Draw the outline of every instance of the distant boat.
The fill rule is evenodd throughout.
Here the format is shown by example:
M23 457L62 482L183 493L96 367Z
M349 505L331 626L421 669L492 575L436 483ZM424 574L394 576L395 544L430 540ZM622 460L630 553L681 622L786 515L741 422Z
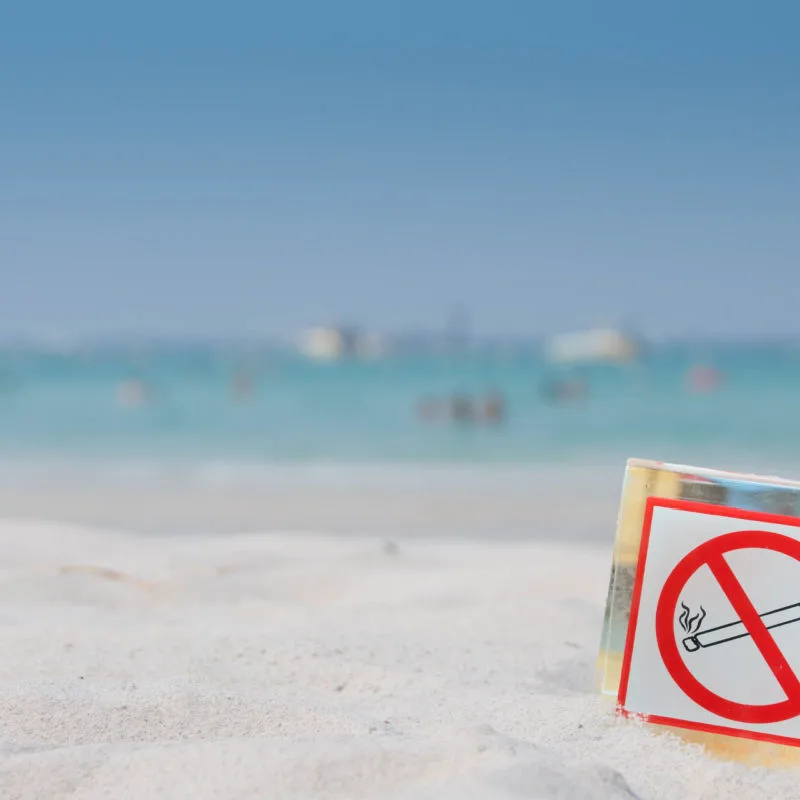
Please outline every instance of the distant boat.
M598 328L585 331L562 334L554 337L545 345L545 354L549 361L557 363L592 362L627 362L636 359L640 351L640 346L633 338L613 328Z
M354 331L348 328L330 327L319 327L309 331L301 338L300 349L309 357L320 360L336 360L351 354L354 350L356 335Z
M318 327L309 331L301 338L300 349L306 356L319 360L337 360L349 357L368 358L376 358L385 354L386 348L386 343L383 338L375 334L360 334L355 328L339 327Z

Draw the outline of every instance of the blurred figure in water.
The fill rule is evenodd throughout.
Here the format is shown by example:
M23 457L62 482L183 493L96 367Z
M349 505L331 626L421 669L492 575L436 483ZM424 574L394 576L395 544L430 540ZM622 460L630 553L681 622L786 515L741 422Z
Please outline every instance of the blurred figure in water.
M499 424L505 419L505 400L500 392L490 392L479 405L468 395L457 393L453 395L445 402L431 397L422 398L417 405L417 415L420 420L426 422L434 422L447 421L461 424L481 421L490 424Z
M568 378L555 378L547 380L540 386L540 394L545 401L559 405L578 402L584 400L588 394L588 385L585 379L577 377Z
M121 382L117 388L117 401L121 406L131 408L140 407L145 405L150 402L151 396L151 392L143 380L133 378Z
M457 393L452 396L449 405L449 415L452 421L460 423L471 422L474 418L474 409L472 399L467 395Z
M253 375L249 370L243 369L239 369L234 374L232 381L232 392L234 397L239 400L248 400L255 394L255 380Z
M468 395L456 393L447 400L439 400L435 398L424 398L417 404L417 414L420 420L427 422L438 422L442 421L464 423L473 421L475 412L472 400Z
M445 410L442 403L435 398L428 397L424 397L417 403L417 415L420 420L426 422L438 422L442 420L444 416Z
M499 424L503 422L505 418L505 400L502 394L496 391L492 391L484 399L482 406L481 413L482 419L490 424Z
M715 391L721 387L723 377L721 372L710 366L695 366L688 371L686 378L690 390L696 393L709 393Z

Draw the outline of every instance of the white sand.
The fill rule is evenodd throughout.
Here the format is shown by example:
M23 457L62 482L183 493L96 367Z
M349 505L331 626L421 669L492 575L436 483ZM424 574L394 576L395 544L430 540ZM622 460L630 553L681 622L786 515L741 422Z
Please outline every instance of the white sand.
M525 542L405 539L394 549L371 537L280 535L148 537L46 523L0 522L0 795L4 798L458 798L679 798L800 798L799 773L762 771L715 761L697 749L615 717L607 701L594 694L593 676L609 568L609 548Z

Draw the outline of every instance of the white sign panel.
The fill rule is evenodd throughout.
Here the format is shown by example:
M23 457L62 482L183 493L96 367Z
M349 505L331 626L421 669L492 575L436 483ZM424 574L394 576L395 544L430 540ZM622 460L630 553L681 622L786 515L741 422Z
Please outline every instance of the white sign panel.
M649 498L632 601L618 700L622 713L640 715L656 723L800 746L800 519L683 501Z

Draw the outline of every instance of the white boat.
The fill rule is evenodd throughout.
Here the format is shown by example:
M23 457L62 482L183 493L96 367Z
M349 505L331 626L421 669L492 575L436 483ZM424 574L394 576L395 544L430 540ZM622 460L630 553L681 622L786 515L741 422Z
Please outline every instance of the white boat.
M377 358L385 354L387 345L383 337L376 334L361 334L353 328L333 327L323 327L310 330L301 338L300 349L306 356L319 360L335 360L355 356L359 358L370 359Z
M563 334L554 337L545 345L545 354L549 361L557 363L592 362L602 361L607 362L627 362L635 359L639 353L639 345L633 338L613 328L598 328L590 330Z
M301 339L300 348L306 355L312 358L322 360L336 360L353 353L355 335L353 331L347 329L335 327L320 327L308 331Z

